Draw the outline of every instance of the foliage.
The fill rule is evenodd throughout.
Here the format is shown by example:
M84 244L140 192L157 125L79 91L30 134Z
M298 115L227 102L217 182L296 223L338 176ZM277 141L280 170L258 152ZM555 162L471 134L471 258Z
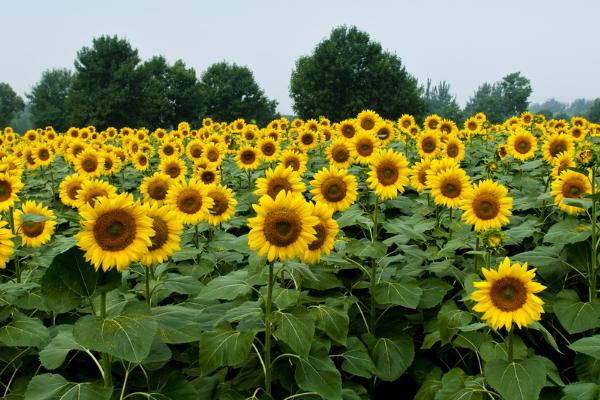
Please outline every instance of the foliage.
M6 83L0 82L0 127L4 127L8 126L11 121L16 114L23 109L25 105L23 99L14 92L10 85Z
M428 104L427 114L436 114L444 118L453 120L457 123L460 124L464 118L462 111L455 98L450 92L450 86L447 82L443 81L434 86L432 86L431 80L428 80L424 91L424 98Z
M51 126L60 131L66 131L70 126L67 119L68 111L66 105L67 96L73 79L73 73L66 69L51 69L43 72L41 79L32 89L31 93L27 95L31 109L31 116L33 125L38 127Z
M422 98L415 78L408 74L398 56L383 50L380 44L371 40L368 34L353 27L340 26L334 29L328 38L318 44L311 55L299 58L292 73L290 84L290 94L294 102L294 109L300 117L305 118L312 116L325 116L333 120L341 120L357 115L362 109L370 108L387 118L396 119L405 113L422 117L428 106Z
M600 98L599 98L595 100L594 100L588 111L587 116L587 118L591 121L596 123L600 123Z

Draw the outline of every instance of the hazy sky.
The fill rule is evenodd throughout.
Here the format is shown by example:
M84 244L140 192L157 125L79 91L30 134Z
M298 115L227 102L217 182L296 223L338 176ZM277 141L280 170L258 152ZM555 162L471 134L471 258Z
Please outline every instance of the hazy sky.
M539 102L551 97L567 102L579 97L592 98L600 97L600 2L595 0L547 1L510 0L496 1L327 1L152 1L115 0L105 1L17 1L5 0L0 2L0 82L7 82L22 96L39 80L43 70L58 67L72 68L76 52L82 47L91 45L92 38L104 34L117 35L127 38L143 60L161 54L171 62L181 58L199 74L211 64L223 60L248 66L267 95L279 102L278 111L290 114L292 106L289 96L289 79L296 59L311 52L317 43L328 36L332 28L339 25L354 25L367 32L386 49L399 55L408 71L424 83L428 77L435 82L444 80L450 83L452 91L463 105L480 83L497 81L510 72L520 71L531 80L533 91L531 102Z

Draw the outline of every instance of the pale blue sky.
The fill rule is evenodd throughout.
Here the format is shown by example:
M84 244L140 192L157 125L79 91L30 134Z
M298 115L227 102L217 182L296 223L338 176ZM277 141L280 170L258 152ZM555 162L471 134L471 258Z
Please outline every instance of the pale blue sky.
M21 96L39 80L43 70L56 67L72 68L76 53L81 47L90 45L93 37L105 34L125 36L144 59L160 54L172 62L180 57L199 74L212 63L224 60L248 66L268 96L279 101L278 111L291 113L291 101L288 94L290 75L297 57L307 54L337 25L354 25L367 32L386 49L399 55L408 71L424 83L430 77L434 82L446 80L462 105L482 82L494 82L510 72L520 71L531 80L534 91L530 101L537 102L553 97L566 102L580 97L593 98L600 97L600 2L592 0L554 1L474 1L326 1L179 1L131 0L87 1L83 0L9 1L0 2L0 81L8 82Z

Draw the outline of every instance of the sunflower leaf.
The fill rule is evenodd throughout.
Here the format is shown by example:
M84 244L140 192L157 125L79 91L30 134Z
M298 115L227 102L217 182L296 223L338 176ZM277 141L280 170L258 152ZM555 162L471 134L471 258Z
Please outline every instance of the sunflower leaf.
M525 400L537 400L542 388L546 382L546 370L544 361L541 357L536 356L522 360L518 362L509 362L504 360L498 359L493 360L486 363L484 369L484 375L490 386L500 394L504 399Z

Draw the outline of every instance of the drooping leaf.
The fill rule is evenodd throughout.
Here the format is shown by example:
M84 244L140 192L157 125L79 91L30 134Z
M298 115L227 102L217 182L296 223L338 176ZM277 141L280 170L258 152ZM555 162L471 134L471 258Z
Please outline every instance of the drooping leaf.
M35 347L42 348L50 341L50 334L47 328L42 323L40 319L27 317L26 315L19 313L15 313L11 322L1 327L0 328L0 341L4 346L13 347Z
M50 370L55 369L61 366L65 360L70 350L82 350L82 347L77 343L73 337L73 325L64 324L66 325L60 325L56 327L57 333L44 348L39 354L39 358L41 363L45 368Z
M378 283L375 288L375 299L378 304L394 304L413 309L418 307L422 291L415 278L405 278L398 282L385 281Z
M372 350L372 358L376 368L376 376L385 381L393 381L399 378L413 362L414 356L414 347L413 340L407 335L403 335L392 339L386 338L379 338Z
M292 312L278 312L274 313L274 317L276 328L272 335L277 339L285 342L296 353L304 357L308 356L312 344L315 328L315 324L313 316L306 312L300 311Z
M227 366L235 366L241 364L247 359L250 352L255 335L253 332L243 332L231 330L229 331L211 331L203 333L200 340L200 368L205 373L209 373L220 367Z
M557 294L554 304L553 310L562 326L571 334L579 333L591 329L598 327L600 324L600 304L597 300L591 303L587 302L585 303L580 300L578 294L573 290L564 290Z
M544 363L539 357L535 356L523 360L510 362L498 359L487 362L484 367L484 375L488 383L505 399L524 400L538 400L540 392L546 381L546 372Z

